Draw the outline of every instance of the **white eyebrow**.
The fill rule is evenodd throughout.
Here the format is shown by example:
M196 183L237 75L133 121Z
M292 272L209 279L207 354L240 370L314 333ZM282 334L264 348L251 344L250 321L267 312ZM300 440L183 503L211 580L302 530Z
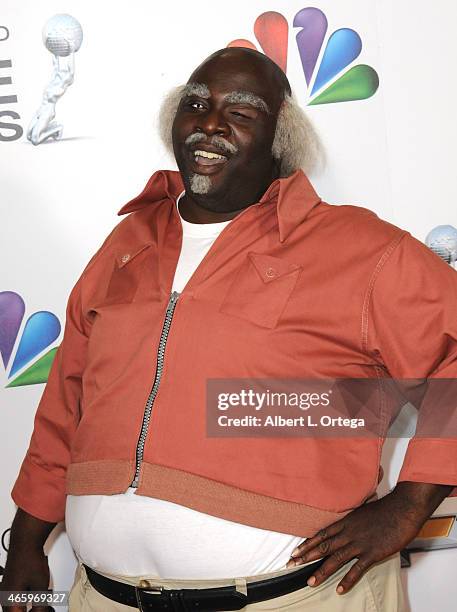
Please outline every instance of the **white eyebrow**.
M226 95L224 99L227 103L238 104L245 104L250 105L268 114L270 113L270 109L264 99L252 92L246 91L233 91ZM190 82L185 85L183 91L182 97L194 95L205 99L210 98L211 94L207 85L202 83Z
M225 101L230 103L237 104L247 104L252 106L268 114L270 113L269 107L263 98L251 92L245 91L234 91L225 96Z
M205 84L201 83L193 82L189 82L184 87L182 96L185 97L194 95L205 99L210 97L210 93L209 89Z

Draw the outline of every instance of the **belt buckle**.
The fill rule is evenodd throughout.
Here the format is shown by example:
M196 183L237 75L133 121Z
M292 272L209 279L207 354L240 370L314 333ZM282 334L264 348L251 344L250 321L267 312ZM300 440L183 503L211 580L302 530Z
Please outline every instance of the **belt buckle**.
M186 591L186 589L167 589L163 587L157 587L147 588L135 587L135 591L138 605L140 612L147 612L160 609L179 610L185 611L190 610L199 605L193 601L196 594L194 590ZM234 586L233 591L220 594L211 594L212 589L202 589L202 609L209 610L207 598L209 594L211 599L215 598L214 605L218 607L214 609L211 603L211 610L215 609L234 610L242 610L248 603L247 596L236 591ZM154 607L154 601L143 601L142 594L165 596L165 601L160 597L160 602L164 608L158 608ZM185 596L191 594L190 600Z
M149 602L144 602L141 598L141 594L159 595L159 596L164 594L164 588L160 586L155 587L135 587L135 592L138 608L142 612L147 612L147 608L143 608L143 605L148 606Z

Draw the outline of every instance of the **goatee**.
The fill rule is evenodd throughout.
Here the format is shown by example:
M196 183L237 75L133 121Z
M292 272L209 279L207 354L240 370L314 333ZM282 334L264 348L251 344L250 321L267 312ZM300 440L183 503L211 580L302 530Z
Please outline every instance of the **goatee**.
M208 193L212 185L211 180L209 176L197 174L196 173L191 176L190 183L190 187L192 192L196 194L204 194Z

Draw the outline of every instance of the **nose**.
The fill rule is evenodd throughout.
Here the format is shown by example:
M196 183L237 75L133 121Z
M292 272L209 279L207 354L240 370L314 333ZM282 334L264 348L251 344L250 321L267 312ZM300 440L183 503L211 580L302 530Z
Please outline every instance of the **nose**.
M205 112L198 115L196 126L196 131L200 131L209 136L215 135L228 136L230 133L230 129L224 117L222 112L215 108L211 108Z

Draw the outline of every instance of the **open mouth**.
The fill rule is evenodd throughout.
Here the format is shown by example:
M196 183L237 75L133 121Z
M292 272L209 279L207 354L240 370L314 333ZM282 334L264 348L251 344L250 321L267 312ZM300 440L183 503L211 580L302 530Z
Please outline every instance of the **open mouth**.
M208 166L212 166L222 164L227 161L227 157L223 155L213 152L198 149L191 152L194 161L199 165Z
M188 158L190 162L190 170L195 173L205 175L211 175L219 172L224 168L226 163L230 160L231 155L225 155L219 152L212 147L198 148L198 144L197 147L188 150ZM211 148L212 150L207 150Z

